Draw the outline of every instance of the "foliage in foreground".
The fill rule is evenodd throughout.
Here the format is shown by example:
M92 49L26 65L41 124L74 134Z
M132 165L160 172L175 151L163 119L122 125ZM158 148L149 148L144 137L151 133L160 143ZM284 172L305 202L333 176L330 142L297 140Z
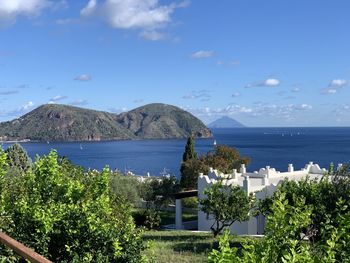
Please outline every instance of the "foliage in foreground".
M91 171L85 172L80 168L72 165L64 159L59 159L55 151L51 151L47 156L37 157L33 168L24 173L14 176L8 175L6 154L0 147L0 229L12 237L46 257L56 262L139 262L143 260L141 253L143 246L140 232L135 229L129 206L125 201L117 197L109 196L110 171L107 167L101 172ZM12 258L12 253L1 246L1 255L8 255L8 259Z
M244 244L242 249L235 248L231 248L228 240L230 232L226 232L220 241L219 250L213 250L209 256L209 262L215 263L236 262L268 263L271 262L281 262L285 263L290 262L312 262L316 263L350 262L350 251L349 247L350 243L350 226L348 223L350 219L350 212L342 213L347 209L347 205L340 199L337 204L337 209L338 215L334 220L330 219L322 225L321 232L323 238L316 242L312 242L308 239L304 239L306 230L308 229L312 222L313 207L305 204L305 198L293 196L293 205L290 205L286 198L286 194L278 191L275 196L276 197L271 207L271 214L268 215L265 237L261 242L256 242L252 241ZM337 227L334 227L334 223L337 223Z

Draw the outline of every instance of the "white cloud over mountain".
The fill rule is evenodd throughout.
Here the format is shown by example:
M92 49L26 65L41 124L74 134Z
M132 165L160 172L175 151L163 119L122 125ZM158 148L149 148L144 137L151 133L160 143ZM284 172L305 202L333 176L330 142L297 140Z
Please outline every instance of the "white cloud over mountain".
M48 103L51 104L56 103L56 102L69 98L66 96L59 95L52 97Z

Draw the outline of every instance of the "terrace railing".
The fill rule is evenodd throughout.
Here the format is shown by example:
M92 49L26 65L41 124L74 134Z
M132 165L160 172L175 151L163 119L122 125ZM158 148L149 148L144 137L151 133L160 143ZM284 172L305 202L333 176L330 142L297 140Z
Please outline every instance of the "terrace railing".
M31 249L20 243L9 236L2 232L0 232L0 242L10 248L17 254L28 260L33 263L53 263Z

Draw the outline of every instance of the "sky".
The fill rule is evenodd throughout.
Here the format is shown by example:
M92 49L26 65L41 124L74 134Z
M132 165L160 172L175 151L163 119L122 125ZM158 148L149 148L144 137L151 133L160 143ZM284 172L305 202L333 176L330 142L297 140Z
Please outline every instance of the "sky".
M229 116L250 127L319 126L350 126L350 0L219 0L10 0L0 0L0 121L12 120L45 103L57 103L118 113L136 108L145 104L157 102L175 105L194 114L206 124L223 116Z

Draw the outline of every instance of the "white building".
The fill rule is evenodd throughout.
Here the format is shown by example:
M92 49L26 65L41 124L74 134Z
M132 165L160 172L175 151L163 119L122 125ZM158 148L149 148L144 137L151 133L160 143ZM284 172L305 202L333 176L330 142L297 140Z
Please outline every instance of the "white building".
M252 173L248 173L244 164L242 164L239 173L235 168L231 174L220 174L215 170L211 169L208 175L199 174L198 183L198 195L199 199L205 198L203 193L205 188L213 184L219 179L223 179L222 182L227 185L236 185L241 187L248 193L255 193L257 200L263 199L267 196L271 196L275 191L277 187L284 179L295 180L299 181L307 176L311 179L319 179L324 175L327 170L325 169L321 169L319 165L311 162L305 165L305 168L296 171L291 163L288 167L288 172L280 172L275 169L268 166ZM240 223L236 222L230 227L231 233L238 234L244 234L251 235L262 234L265 226L265 219L262 215L258 217L253 217L248 221ZM210 228L213 223L213 219L207 219L206 214L199 209L198 216L198 230L203 231L210 231ZM342 166L339 163L338 168Z

